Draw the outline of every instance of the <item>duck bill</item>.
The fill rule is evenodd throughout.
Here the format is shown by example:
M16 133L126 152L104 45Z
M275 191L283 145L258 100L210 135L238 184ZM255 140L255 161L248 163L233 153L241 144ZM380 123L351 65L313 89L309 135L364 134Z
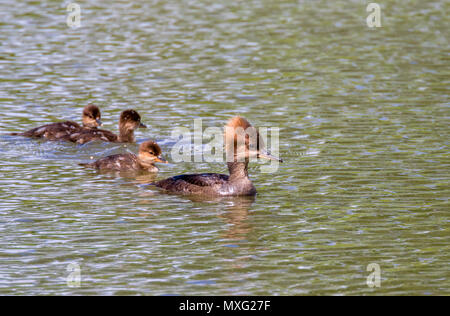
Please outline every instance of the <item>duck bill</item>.
M147 127L145 124L141 123L140 122L139 128L141 128L146 129Z
M155 163L156 162L167 164L169 162L160 157L158 157L155 159Z
M97 119L96 122L98 125L99 126L101 127L103 124L101 120L99 119Z
M283 162L283 160L277 157L276 157L265 151L260 151L258 154L258 158L261 158L269 160L274 160L279 162Z

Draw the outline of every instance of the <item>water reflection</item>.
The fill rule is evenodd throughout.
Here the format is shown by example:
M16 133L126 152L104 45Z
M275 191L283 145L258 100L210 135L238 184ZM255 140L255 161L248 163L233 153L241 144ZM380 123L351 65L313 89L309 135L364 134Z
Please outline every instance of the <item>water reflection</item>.
M226 221L227 228L221 235L225 240L234 241L246 240L248 235L253 229L248 221L249 211L256 198L255 196L220 197L190 196L186 196L187 199L195 203L207 203L209 208L213 205L224 205L225 207L221 213L218 216Z
M227 207L224 213L221 213L219 216L224 219L229 226L227 230L222 234L223 238L234 241L244 240L248 239L248 236L252 230L252 227L249 221L248 222L249 211L252 205L255 201L255 196L243 197L237 197L233 199L222 200L217 203L227 203Z

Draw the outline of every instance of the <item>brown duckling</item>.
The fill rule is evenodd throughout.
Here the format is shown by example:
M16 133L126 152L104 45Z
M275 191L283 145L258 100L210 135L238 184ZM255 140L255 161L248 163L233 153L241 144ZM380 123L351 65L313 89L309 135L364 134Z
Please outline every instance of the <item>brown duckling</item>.
M28 131L21 133L13 133L10 135L15 135L28 137L43 138L50 140L67 140L70 135L76 132L78 133L85 130L91 131L102 125L101 118L101 114L99 108L93 104L89 104L83 109L82 116L82 128L78 123L71 121L53 123L34 128Z
M210 196L250 196L256 194L256 190L248 176L248 168L249 158L253 157L277 160L282 162L282 160L267 153L264 149L264 145L256 129L245 119L238 116L231 119L225 127L225 148L227 152L233 151L233 155L227 163L230 175L212 173L179 175L155 183L156 186L173 193L184 194ZM239 142L238 137L241 130L247 131L250 128L256 135L255 140L250 137L246 136L244 141Z
M139 171L158 172L158 168L154 164L158 162L161 163L167 163L167 161L161 158L161 149L157 143L153 141L146 141L140 145L138 155L130 153L113 155L102 158L92 163L80 164L82 166L104 171Z
M121 113L119 121L119 136L109 131L97 129L98 130L81 130L70 135L70 141L75 142L81 144L92 141L97 140L108 142L131 143L135 142L134 130L138 128L147 128L141 121L141 116L134 110L126 110Z

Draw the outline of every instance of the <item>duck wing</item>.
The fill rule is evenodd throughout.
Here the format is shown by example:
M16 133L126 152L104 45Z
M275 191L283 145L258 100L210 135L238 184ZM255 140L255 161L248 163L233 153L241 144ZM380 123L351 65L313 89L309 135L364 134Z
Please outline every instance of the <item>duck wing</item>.
M105 157L98 160L92 163L84 164L80 164L80 165L100 170L107 170L124 171L139 170L139 164L136 155L129 153L131 154L118 154Z
M18 135L27 137L44 138L51 140L58 140L65 139L69 135L78 131L82 129L80 125L75 122L69 121L53 123L34 128L30 130L23 133L17 133L13 135Z
M83 129L71 134L69 140L76 143L83 144L91 141L98 140L108 142L117 142L118 140L118 136L110 131L98 129L99 130L93 130Z
M220 187L227 183L228 179L228 175L212 173L205 173L203 174L192 174L175 176L155 183L155 185L169 191L183 193L200 193L205 192L209 188L213 189L214 188Z

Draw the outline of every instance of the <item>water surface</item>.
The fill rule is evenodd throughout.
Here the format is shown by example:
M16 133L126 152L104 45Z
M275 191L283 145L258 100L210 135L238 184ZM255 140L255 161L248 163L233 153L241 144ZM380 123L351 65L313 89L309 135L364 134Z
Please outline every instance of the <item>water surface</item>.
M81 27L73 30L66 25L66 1L3 1L0 7L0 161L0 294L277 295L353 295L410 294L425 295L450 294L449 139L449 60L448 1L383 1L381 28L372 29L366 26L366 1L234 1L226 4L215 1L82 1L81 6ZM150 128L137 133L138 143L150 138L157 139L166 155L172 147L171 132L177 126L192 128L194 119L201 118L205 127L222 126L228 118L238 113L258 126L280 127L280 155L285 161L275 174L260 173L261 163L252 164L249 171L259 194L254 199L238 198L205 201L164 194L145 185L156 178L150 175L128 176L98 173L78 167L78 163L118 152L137 151L137 145L89 143L82 146L58 142L47 142L6 135L63 119L80 120L81 108L91 101L101 107L105 128L115 131L121 110L134 107ZM198 162L163 165L156 179L191 172L226 172L225 164ZM369 263L381 266L381 288L370 288L366 283ZM67 287L68 265L75 262L81 269L81 287Z

